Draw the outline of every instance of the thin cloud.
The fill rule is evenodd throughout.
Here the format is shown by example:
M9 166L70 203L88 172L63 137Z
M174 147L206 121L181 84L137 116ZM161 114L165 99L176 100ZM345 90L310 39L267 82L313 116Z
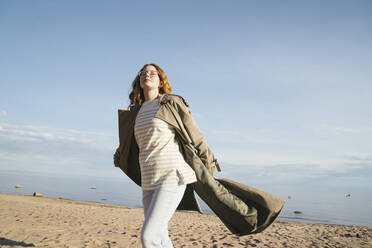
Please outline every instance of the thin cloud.
M358 128L360 129L355 128L340 126L325 124L321 124L313 127L313 129L316 133L321 134L330 134L334 135L343 134L358 134L363 133L369 130L372 130L369 128Z
M1 123L0 126L0 169L31 170L64 173L73 173L78 172L83 174L93 170L94 171L101 170L105 173L113 168L112 155L117 145L117 140L113 135L100 132L91 132L75 130L59 129L49 127L33 126L19 126Z
M215 136L220 137L222 140L236 144L250 144L254 143L258 144L277 145L299 145L304 144L303 141L299 140L284 139L283 137L277 138L276 139L272 133L272 130L268 129L249 130L248 132L239 131L235 130L223 130L213 130L212 133L217 135Z
M356 154L352 155L346 155L341 158L344 158L346 160L360 162L372 162L372 154Z
M112 134L108 134L101 132L91 132L75 130L67 129L58 129L49 127L37 126L21 126L6 124L0 124L0 135L3 139L7 139L11 141L22 141L45 142L69 142L85 144L87 145L96 147L94 144L100 144L97 148L105 146L105 142L100 141L114 138Z
M345 185L353 184L358 187L360 187L360 182L363 182L364 187L372 187L371 181L369 180L372 170L372 163L366 164L352 165L344 163L340 163L337 168L328 168L323 164L299 163L297 164L274 164L263 166L259 166L254 164L240 165L226 164L227 170L223 170L221 175L216 174L219 176L228 178L250 185L270 185L274 184L287 186L292 185L296 185L301 187L305 185L309 186L320 187L323 185L333 186L336 184L344 182L347 180L347 184L343 184L339 187L349 187Z

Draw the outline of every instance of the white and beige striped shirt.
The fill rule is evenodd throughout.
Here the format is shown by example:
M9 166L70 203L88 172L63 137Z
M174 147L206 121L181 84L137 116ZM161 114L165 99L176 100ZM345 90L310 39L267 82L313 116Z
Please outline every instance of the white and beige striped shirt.
M139 147L139 160L141 171L142 190L152 190L160 187L192 183L196 181L196 177L195 173L185 161L181 153L180 154L178 143L175 137L175 132L174 128L162 120L154 117L160 107L158 99L155 99L151 101L143 103L137 115L135 123L135 137Z

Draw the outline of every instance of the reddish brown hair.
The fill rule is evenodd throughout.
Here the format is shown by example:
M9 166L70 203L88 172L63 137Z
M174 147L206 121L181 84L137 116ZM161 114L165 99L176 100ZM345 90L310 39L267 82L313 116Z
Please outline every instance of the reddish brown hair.
M140 86L140 78L139 73L135 78L132 83L132 90L129 96L130 101L130 105L138 104L142 104L145 100L143 90ZM157 70L160 81L160 84L162 84L162 88L159 88L159 93L166 94L170 94L172 90L171 86L165 73L159 66L153 63L149 63L151 64L146 64L141 68L140 72L142 72L146 66L154 66Z

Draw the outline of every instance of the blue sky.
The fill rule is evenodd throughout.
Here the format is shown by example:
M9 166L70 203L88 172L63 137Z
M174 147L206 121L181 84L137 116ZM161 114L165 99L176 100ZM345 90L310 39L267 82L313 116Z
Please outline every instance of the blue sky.
M224 169L222 176L252 180L269 178L279 184L309 183L319 180L337 185L346 183L358 187L372 189L372 114L372 44L372 1L146 1L2 1L0 8L0 169L27 170L47 172L115 176L122 176L121 171L112 167L112 155L118 144L117 129L117 108L127 108L129 87L136 74L144 63L155 62L165 70L176 94L184 96L190 104L191 111Z

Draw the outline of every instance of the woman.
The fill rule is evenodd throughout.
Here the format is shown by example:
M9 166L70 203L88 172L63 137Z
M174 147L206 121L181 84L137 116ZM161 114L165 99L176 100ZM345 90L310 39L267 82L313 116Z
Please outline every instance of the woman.
M142 199L145 218L141 233L141 240L144 247L173 247L168 234L168 223L183 198L187 185L197 181L195 173L191 167L186 163L180 150L178 135L186 136L180 130L176 130L180 125L172 125L170 118L160 116L168 106L164 103L172 99L181 103L184 112L190 112L187 110L187 104L180 96L170 95L171 87L166 75L162 69L156 64L146 64L142 68L132 83L132 91L129 96L131 104L131 108L132 112L137 112L134 121L134 133L135 141L138 146L138 160L140 167L142 194ZM204 138L196 127L190 113L187 120L193 124L191 126L184 122L181 126L192 128L194 133L183 139L191 141L201 154L210 170L212 172L217 164L212 152L207 148ZM119 166L120 154L120 149L118 149L114 156L115 164Z
M204 137L194 120L188 108L188 104L182 97L171 94L171 87L165 74L161 68L155 64L146 64L142 68L132 84L132 91L129 96L131 103L128 110L119 110L119 132L120 144L114 156L114 164L118 167L137 184L143 188L143 202L145 219L141 234L141 240L144 247L172 247L168 232L168 222L176 209L202 212L195 196L194 191L200 196L231 232L237 235L245 235L261 232L274 221L282 209L284 201L278 197L230 180L213 177L215 169L220 170L216 158L206 144Z

